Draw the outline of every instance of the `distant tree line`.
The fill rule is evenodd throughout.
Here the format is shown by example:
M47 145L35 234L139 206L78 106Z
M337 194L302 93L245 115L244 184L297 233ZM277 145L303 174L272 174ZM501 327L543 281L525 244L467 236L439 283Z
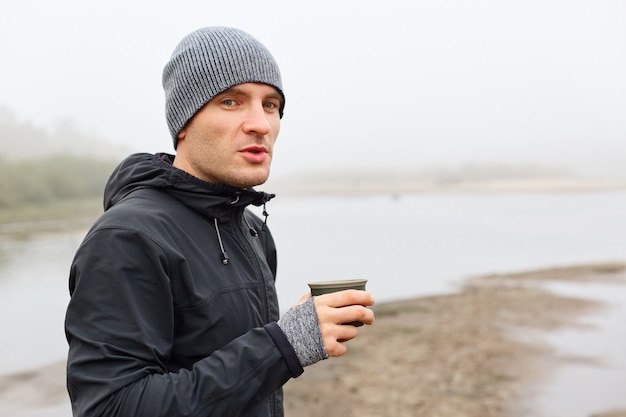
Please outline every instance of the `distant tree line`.
M13 209L27 206L48 205L67 199L84 199L101 197L107 180L118 161L100 159L82 156L65 156L52 155L44 157L31 159L7 159L0 157L0 209Z

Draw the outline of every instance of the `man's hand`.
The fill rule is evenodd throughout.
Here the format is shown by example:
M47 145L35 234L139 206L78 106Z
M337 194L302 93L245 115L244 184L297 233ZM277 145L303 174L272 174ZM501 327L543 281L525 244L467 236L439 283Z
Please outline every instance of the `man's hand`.
M354 338L358 335L358 328L352 325L342 324L357 321L370 325L374 322L374 312L366 307L374 305L374 298L369 292L356 290L346 290L315 296L314 302L319 322L323 342L329 356L341 356L348 350L344 343ZM306 301L306 296L300 301Z

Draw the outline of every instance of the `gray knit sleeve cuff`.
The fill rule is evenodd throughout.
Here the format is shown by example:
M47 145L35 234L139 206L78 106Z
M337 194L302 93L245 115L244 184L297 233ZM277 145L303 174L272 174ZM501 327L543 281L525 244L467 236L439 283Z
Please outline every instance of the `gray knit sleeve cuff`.
M290 308L280 319L277 323L293 347L297 357L303 367L311 365L317 362L328 358L328 354L324 346L314 303L314 298L312 297L302 304Z

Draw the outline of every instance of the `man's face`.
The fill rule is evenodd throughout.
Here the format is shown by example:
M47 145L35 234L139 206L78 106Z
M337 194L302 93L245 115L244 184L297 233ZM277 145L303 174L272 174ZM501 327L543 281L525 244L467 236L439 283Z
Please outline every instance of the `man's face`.
M269 175L274 145L280 129L279 109L282 102L282 96L273 86L257 83L244 83L233 87L216 96L193 117L178 135L178 143L174 166L208 182L228 185L243 188L248 188L264 183Z

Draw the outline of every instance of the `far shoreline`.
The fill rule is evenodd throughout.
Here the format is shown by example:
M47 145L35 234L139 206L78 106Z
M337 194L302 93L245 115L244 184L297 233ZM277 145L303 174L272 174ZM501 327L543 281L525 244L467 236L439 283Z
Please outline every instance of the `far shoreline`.
M350 181L329 179L316 181L300 180L288 180L284 178L270 181L254 188L275 194L279 197L296 198L369 197L386 197L399 198L406 196L448 194L463 194L486 195L548 193L558 194L571 193L601 193L626 191L626 181L559 180L508 180L436 182L414 181L405 181L383 182L354 180ZM4 234L44 231L60 231L84 227L92 223L103 211L101 198L63 200L43 205L29 205L0 209L0 237Z
M364 181L357 179L347 180L327 178L323 180L296 179L271 180L265 185L257 187L279 195L294 196L321 196L325 197L342 196L393 196L466 193L471 194L544 193L586 193L619 192L626 190L626 182L614 180L545 179L494 180L470 181L414 181L408 180L386 181Z

